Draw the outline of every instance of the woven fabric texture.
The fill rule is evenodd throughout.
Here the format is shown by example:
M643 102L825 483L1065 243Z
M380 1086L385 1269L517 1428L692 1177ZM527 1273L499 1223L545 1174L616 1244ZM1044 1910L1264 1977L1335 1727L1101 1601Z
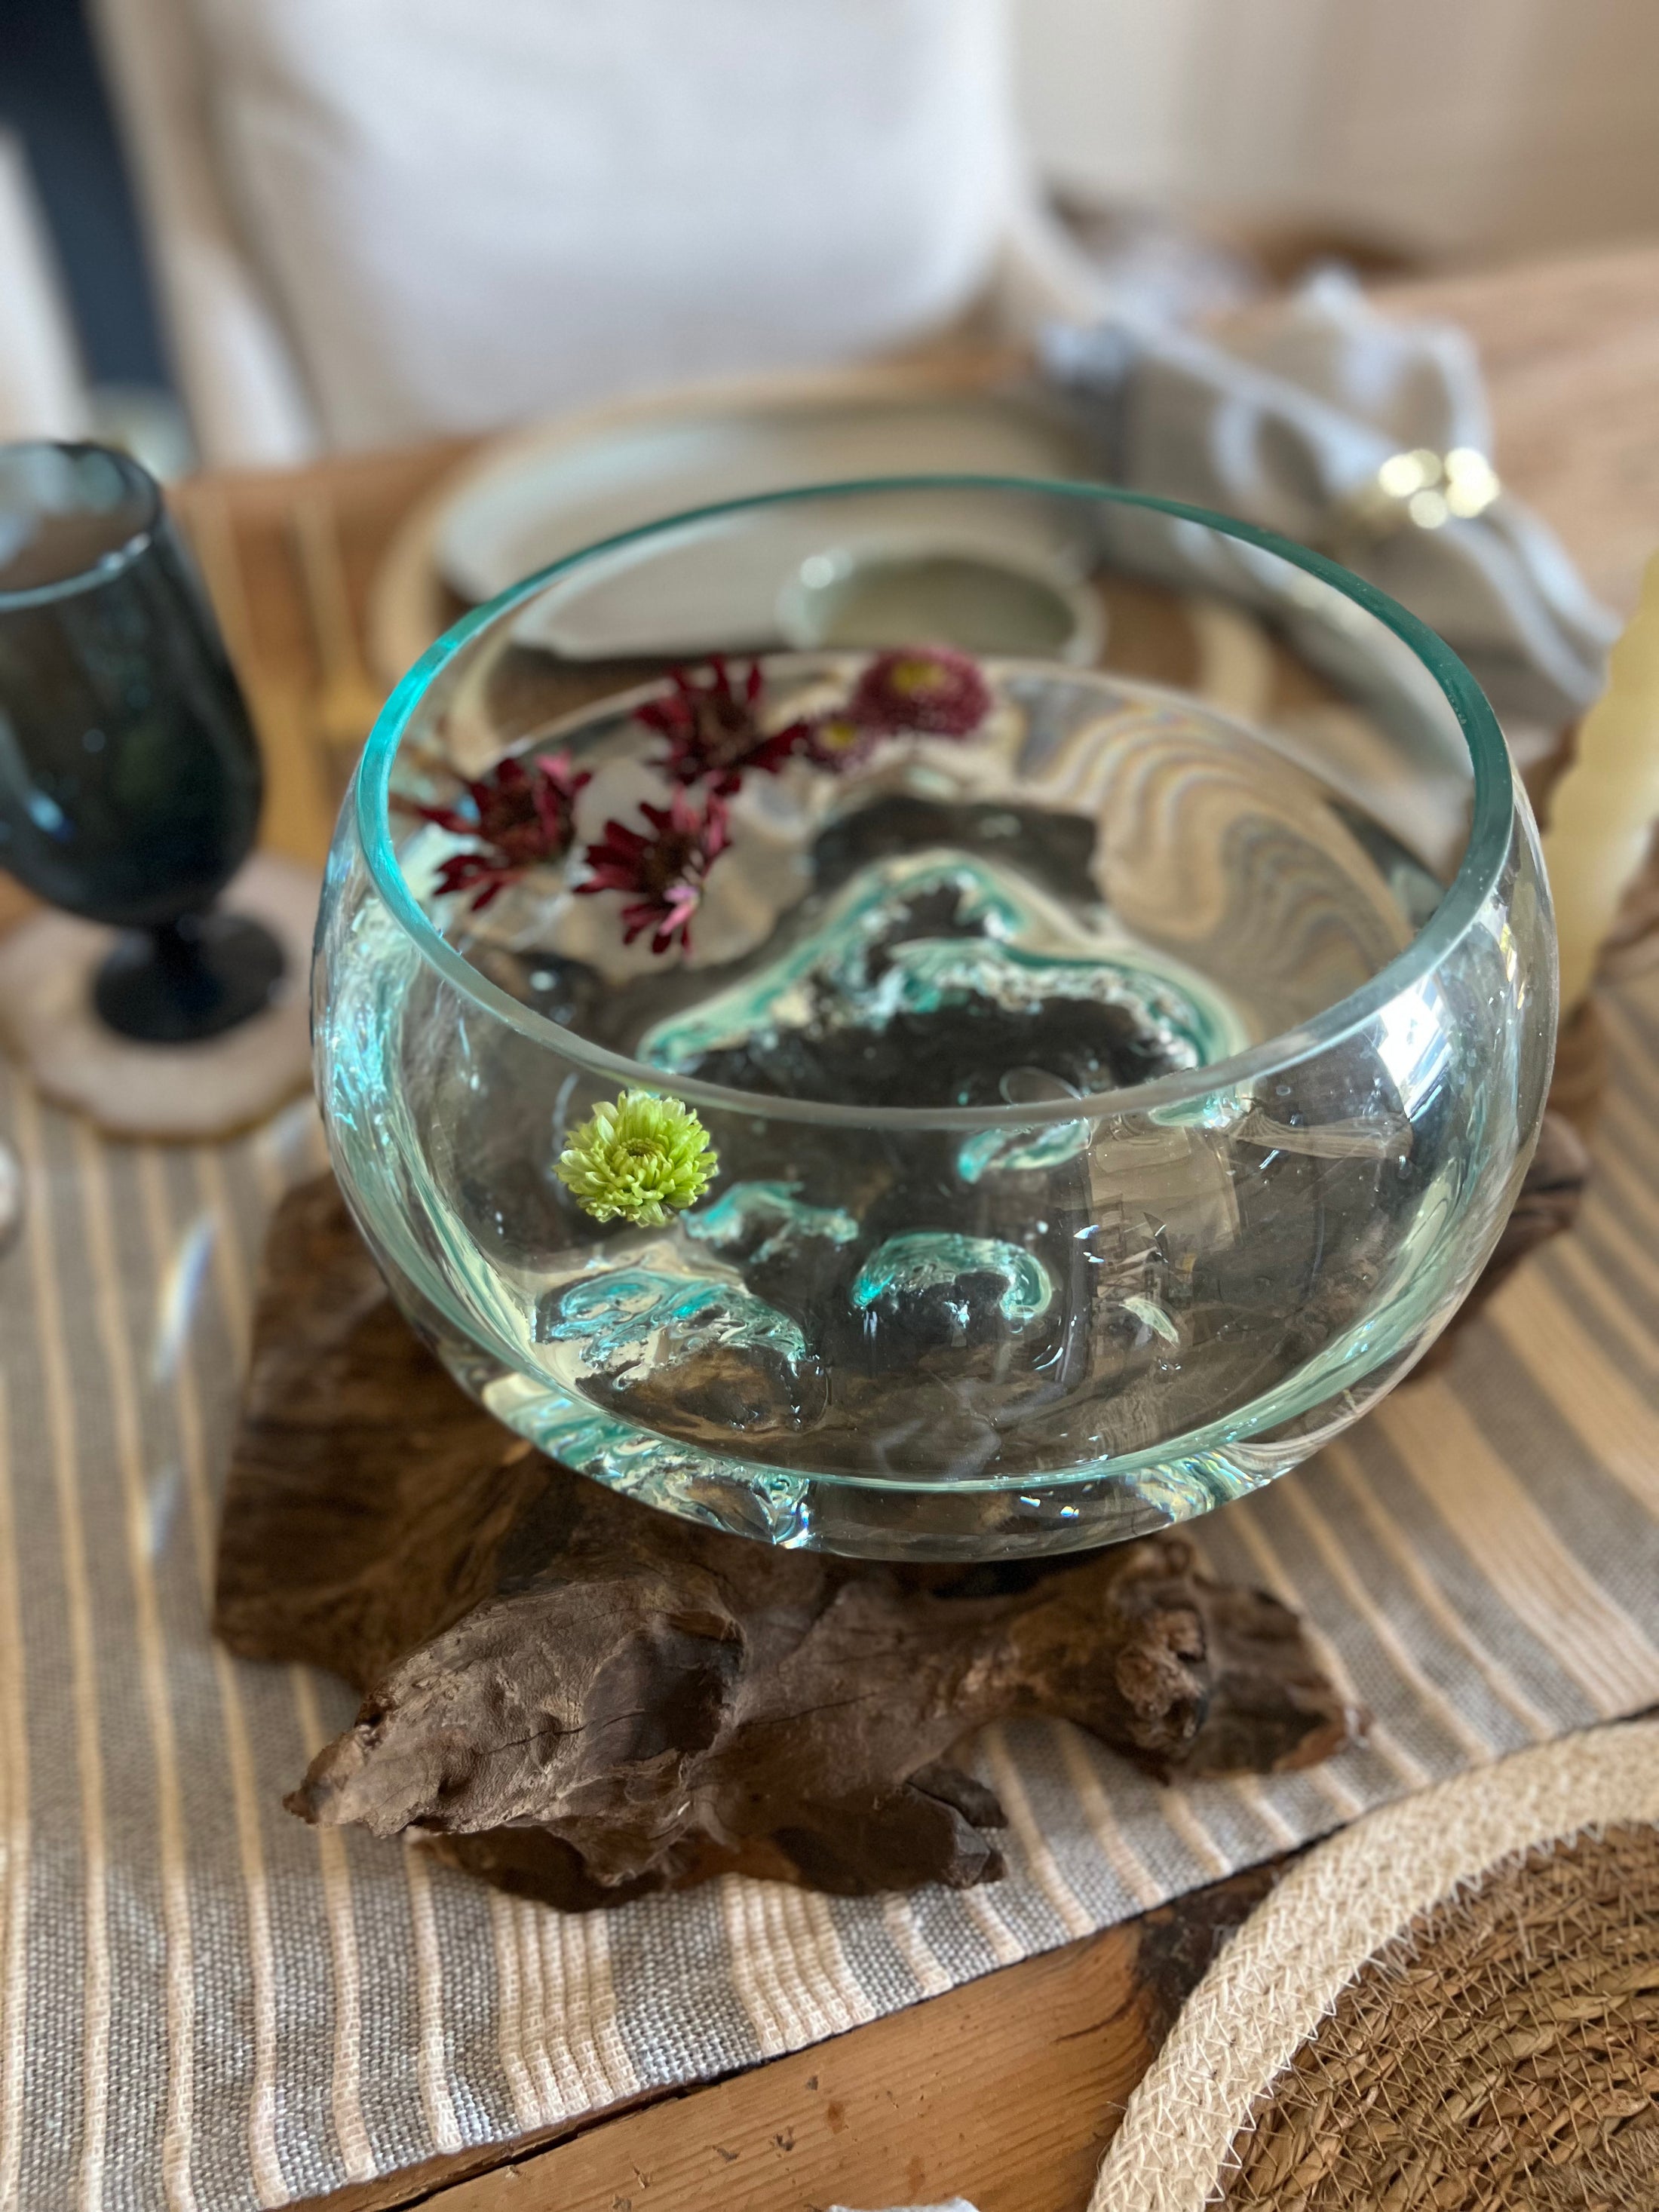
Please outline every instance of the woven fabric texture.
M1443 2212L1507 2212L1528 2198L1541 2208L1632 2208L1659 2203L1659 1826L1589 1832L1500 1865L1479 1885L1433 1907L1361 1971L1285 2074L1260 2098L1232 2148L1225 2202L1237 2212L1369 2212L1378 2203Z
M1470 2190L1491 2143L1466 2137L1450 2172L1423 2174L1445 2124L1491 2115L1506 2077L1556 2039L1534 2018L1517 2019L1503 2041L1462 2050L1455 2079L1443 2075L1419 2123L1417 2143L1386 2188L1376 2164L1362 2192L1302 2193L1329 2178L1310 2154L1286 2191L1270 2158L1261 2160L1259 2193L1238 2172L1238 2139L1260 2098L1317 2031L1363 1968L1430 1908L1542 1842L1625 1824L1659 1822L1659 1723L1581 1732L1376 1811L1300 1863L1252 1917L1191 1996L1153 2065L1137 2087L1099 2175L1090 2212L1200 2212L1224 2191L1229 2204L1267 2201L1309 2212L1354 2203L1455 2208L1490 2201ZM1426 2048L1442 2006L1419 1990L1423 2014L1414 2049L1392 2039L1373 2064L1395 2077L1431 2062ZM1583 2126L1626 2118L1609 2075L1598 2101L1583 2051L1570 2100L1583 2103ZM1354 2106L1327 2081L1328 2110L1297 2133L1309 2149L1335 2143ZM1652 1943L1621 1946L1625 1997L1651 1989ZM1522 1888L1512 1879L1498 1894L1509 1907L1504 1949L1527 1954ZM1620 2068L1620 2087L1645 2106L1654 2087L1650 2051L1645 2064ZM1574 1994L1580 2020L1607 2014L1608 1990L1592 1995L1587 1972ZM1488 1958L1486 2002L1474 2026L1490 2028L1500 2007ZM1577 1898L1585 1946L1594 1942L1586 1891ZM1467 1899L1459 1910L1480 1952L1478 1917ZM1394 1954L1395 1976L1411 1978L1410 1951ZM1447 2059L1457 2047L1443 2024Z
M977 1755L1010 1816L1010 1878L978 1892L844 1901L739 1879L577 1919L498 1896L398 1845L302 1826L280 1804L314 1748L350 1719L350 1694L326 1677L233 1662L205 1633L216 1513L264 1219L281 1189L320 1160L308 1107L232 1146L192 1149L106 1145L3 1079L0 1123L25 1164L27 1234L0 1266L0 2205L9 2212L231 2212L282 2203L799 2046L1139 1911L1468 1768L1659 1703L1659 978L1608 1009L1617 1071L1583 1228L1528 1263L1437 1374L1407 1387L1310 1466L1194 1529L1213 1571L1268 1585L1310 1617L1333 1668L1376 1717L1370 1743L1314 1774L1163 1790L1069 1728L1037 1723L988 1730Z

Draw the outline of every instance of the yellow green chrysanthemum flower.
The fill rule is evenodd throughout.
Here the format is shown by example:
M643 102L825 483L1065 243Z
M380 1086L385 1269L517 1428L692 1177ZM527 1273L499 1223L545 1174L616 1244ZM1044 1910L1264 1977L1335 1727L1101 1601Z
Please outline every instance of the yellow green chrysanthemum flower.
M616 1101L602 1103L569 1136L554 1170L586 1212L599 1221L623 1218L643 1226L663 1226L671 1211L689 1208L703 1195L718 1169L718 1157L696 1113L676 1099L630 1090Z

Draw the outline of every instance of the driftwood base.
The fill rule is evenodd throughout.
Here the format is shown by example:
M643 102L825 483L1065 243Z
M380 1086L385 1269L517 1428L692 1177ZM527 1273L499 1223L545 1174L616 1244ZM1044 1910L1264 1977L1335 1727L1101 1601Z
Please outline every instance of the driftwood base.
M1342 1747L1360 1723L1315 1663L1294 1615L1266 1595L1206 1581L1179 1538L1152 1539L1033 1571L891 1568L766 1547L666 1517L580 1479L511 1437L462 1395L394 1310L326 1178L288 1198L268 1244L246 1401L224 1510L216 1626L238 1653L330 1668L364 1692L356 1725L323 1751L288 1802L309 1821L423 1834L443 1856L505 1887L578 1910L741 1869L846 1894L996 1877L1001 1808L950 1755L967 1731L1001 1716L1062 1715L1159 1775L1303 1767Z

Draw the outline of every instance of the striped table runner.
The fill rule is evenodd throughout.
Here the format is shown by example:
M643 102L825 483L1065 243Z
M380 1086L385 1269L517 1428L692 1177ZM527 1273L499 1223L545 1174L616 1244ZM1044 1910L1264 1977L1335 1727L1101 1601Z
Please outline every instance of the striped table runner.
M20 2212L223 2212L283 2202L795 2047L1137 1911L1462 1768L1659 1701L1659 977L1609 1008L1617 1079L1582 1229L1528 1263L1438 1375L1405 1389L1310 1467L1197 1526L1212 1569L1266 1583L1310 1616L1333 1668L1377 1716L1370 1743L1313 1775L1161 1790L1060 1723L990 1729L979 1756L1012 1820L1011 1878L983 1891L848 1902L738 1880L580 1919L502 1898L395 1844L302 1826L279 1803L314 1749L349 1719L351 1698L331 1679L230 1661L205 1635L217 1484L226 1458L264 1221L279 1191L321 1157L308 1106L234 1146L190 1150L105 1145L0 1075L0 1125L25 1163L27 1236L0 1265L0 2203Z

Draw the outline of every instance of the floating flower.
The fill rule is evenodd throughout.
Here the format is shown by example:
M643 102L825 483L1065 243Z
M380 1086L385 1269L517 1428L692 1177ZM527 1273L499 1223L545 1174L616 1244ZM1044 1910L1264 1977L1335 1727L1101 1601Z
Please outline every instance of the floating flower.
M765 731L759 717L765 682L759 663L752 660L739 688L723 657L712 656L707 683L701 683L684 667L670 670L673 692L637 708L635 718L668 739L669 753L653 764L672 781L687 786L707 780L713 793L723 795L736 792L748 769L775 774L799 744L805 726L798 721L775 733Z
M915 732L961 738L978 727L990 709L991 695L980 669L969 656L947 646L904 647L878 654L865 668L848 701L845 718L861 730L882 733Z
M670 1212L691 1206L703 1195L718 1169L718 1157L696 1113L676 1099L630 1090L616 1101L599 1103L589 1118L570 1133L554 1170L586 1212L599 1222L620 1218L643 1226L661 1227Z
M622 909L625 943L630 943L647 927L652 930L651 951L661 955L678 939L683 950L690 951L691 920L702 900L708 869L730 841L726 810L720 797L711 794L703 806L696 805L684 789L675 789L666 810L641 802L641 811L649 826L647 834L613 820L606 822L604 836L587 848L585 857L590 873L575 889L585 895L611 890L633 895Z
M861 764L868 757L884 732L856 725L844 709L837 709L803 725L798 745L799 756L814 766L838 774Z
M471 817L453 807L414 805L412 811L455 835L479 839L479 843L444 860L438 872L435 889L445 896L474 890L471 910L482 911L512 881L531 866L558 860L568 851L574 833L574 808L576 796L592 778L587 771L577 771L568 753L562 751L529 763L510 756L486 775L465 785L474 811Z

